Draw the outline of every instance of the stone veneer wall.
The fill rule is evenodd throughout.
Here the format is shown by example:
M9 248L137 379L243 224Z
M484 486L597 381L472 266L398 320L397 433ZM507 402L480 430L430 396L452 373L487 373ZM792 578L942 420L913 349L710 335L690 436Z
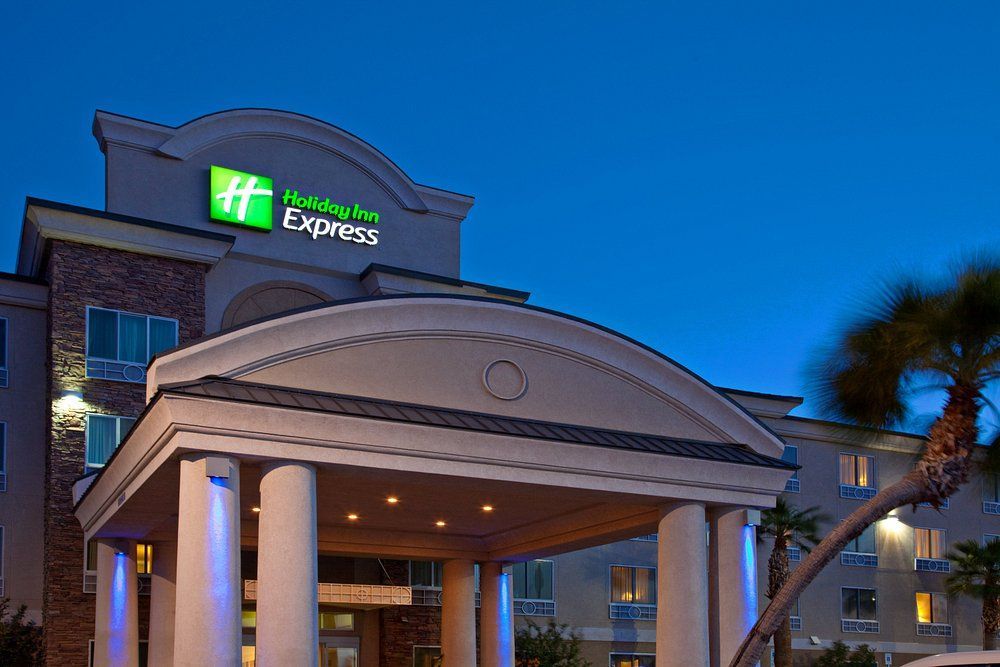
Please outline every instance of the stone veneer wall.
M50 286L48 324L49 413L46 471L43 627L48 665L86 665L88 641L93 637L95 595L83 593L84 547L82 529L73 514L71 485L84 471L84 422L87 412L138 417L145 404L145 385L85 378L86 305L177 318L180 344L204 335L205 266L188 262L63 241L52 241L47 257L46 278ZM82 389L85 406L66 410L55 402L66 389ZM147 638L149 597L140 595L140 639Z

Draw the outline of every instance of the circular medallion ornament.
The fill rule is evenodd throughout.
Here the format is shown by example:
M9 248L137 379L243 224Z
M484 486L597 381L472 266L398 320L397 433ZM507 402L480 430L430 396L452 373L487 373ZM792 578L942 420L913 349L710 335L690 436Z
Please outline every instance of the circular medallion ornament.
M500 359L490 363L483 371L483 382L486 389L495 397L502 400L516 400L523 396L526 392L528 384L526 374L518 364L510 360Z

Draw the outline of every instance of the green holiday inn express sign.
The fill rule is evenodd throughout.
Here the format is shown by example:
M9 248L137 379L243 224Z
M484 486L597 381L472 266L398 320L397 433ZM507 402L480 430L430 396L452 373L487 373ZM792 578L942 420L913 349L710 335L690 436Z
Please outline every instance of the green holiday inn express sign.
M369 245L377 245L379 231L354 223L378 224L380 214L362 208L356 203L352 206L311 195L300 195L299 190L285 189L280 198L283 209L282 228L307 234L315 240L324 237ZM210 171L210 218L215 221L248 227L259 231L270 232L273 224L274 196L274 181L268 177L212 165Z

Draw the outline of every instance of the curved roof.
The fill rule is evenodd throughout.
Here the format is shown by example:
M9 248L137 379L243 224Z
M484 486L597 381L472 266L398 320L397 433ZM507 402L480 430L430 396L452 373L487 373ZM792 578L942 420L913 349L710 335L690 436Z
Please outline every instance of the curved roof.
M488 336L572 354L615 371L677 401L726 441L745 444L762 455L780 456L784 444L781 438L732 399L695 374L663 354L611 329L559 312L527 305L464 295L410 294L360 298L311 306L253 322L199 340L161 355L151 363L147 393L150 398L161 385L198 380L209 375L240 378L281 363L343 346L392 337L414 337L427 332L446 332L471 336Z

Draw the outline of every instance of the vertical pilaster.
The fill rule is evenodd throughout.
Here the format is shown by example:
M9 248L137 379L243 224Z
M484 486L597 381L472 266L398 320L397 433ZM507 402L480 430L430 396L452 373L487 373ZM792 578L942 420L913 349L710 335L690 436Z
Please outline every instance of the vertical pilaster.
M755 527L746 524L746 508L734 507L712 508L709 514L710 535L709 540L709 595L710 641L713 667L726 667L734 656L746 634L757 620L756 540Z
M241 619L239 461L231 457L200 454L181 459L178 519L174 659L175 667L236 666L241 665Z
M148 667L171 667L174 663L174 636L175 618L177 541L164 541L153 543L151 582L148 657Z
M126 540L117 541L99 540L96 545L97 551L97 591L95 623L95 651L94 664L109 667L138 667L138 589L135 542Z
M260 512L259 516L256 660L259 667L282 667L288 665L316 665L318 661L318 607L316 481L315 468L308 464L286 461L264 464L260 485Z
M510 576L503 572L502 564L498 562L485 562L480 564L480 592L481 596L480 613L480 667L514 667L513 617L513 590Z
M656 667L700 667L710 665L707 581L706 514L703 504L692 502L681 502L663 509L658 530L658 545L656 643Z
M476 665L475 579L474 563L469 560L447 560L443 566L442 600L441 645L444 667L471 667Z

